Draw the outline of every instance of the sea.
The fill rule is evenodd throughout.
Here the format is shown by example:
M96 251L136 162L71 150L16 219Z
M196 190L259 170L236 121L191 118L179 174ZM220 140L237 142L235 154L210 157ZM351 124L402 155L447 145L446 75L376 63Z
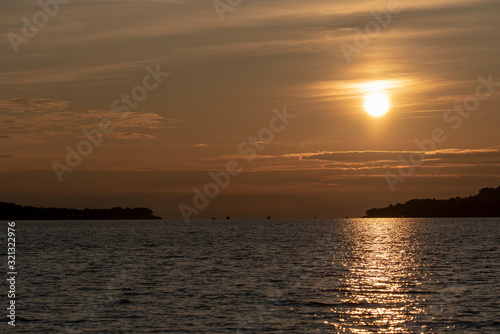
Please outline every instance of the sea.
M394 219L347 219L228 220L209 220L188 223L177 221L17 221L15 228L16 247L15 330L9 323L8 283L2 284L3 321L0 325L0 332L37 333L348 333L500 333L500 218ZM5 273L7 261L7 224L3 222L0 244Z

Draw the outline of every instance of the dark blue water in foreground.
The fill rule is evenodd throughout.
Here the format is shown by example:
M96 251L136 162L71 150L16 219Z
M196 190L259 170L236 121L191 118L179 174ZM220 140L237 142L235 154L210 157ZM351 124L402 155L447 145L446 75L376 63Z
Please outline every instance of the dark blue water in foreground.
M17 222L17 312L16 331L26 333L363 333L500 333L500 219L375 219L211 221L191 223L158 221ZM5 233L2 237L2 258L6 259ZM0 332L9 328L5 315ZM3 297L3 310L9 305Z

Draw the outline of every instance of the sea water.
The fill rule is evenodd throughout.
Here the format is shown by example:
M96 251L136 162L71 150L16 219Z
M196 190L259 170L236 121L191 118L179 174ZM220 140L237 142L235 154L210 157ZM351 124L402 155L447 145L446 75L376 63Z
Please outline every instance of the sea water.
M487 218L404 219L247 220L215 220L186 223L178 221L50 221L16 222L16 331L26 333L394 333L500 333L500 219ZM7 260L6 234L1 239L2 256ZM4 316L3 330L8 329L8 318ZM4 310L8 307L6 299L2 297Z

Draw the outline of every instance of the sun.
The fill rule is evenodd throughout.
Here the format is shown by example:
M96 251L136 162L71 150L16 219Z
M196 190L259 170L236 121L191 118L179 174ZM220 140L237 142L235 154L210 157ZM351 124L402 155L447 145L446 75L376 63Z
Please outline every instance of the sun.
M364 106L367 113L375 117L379 117L385 114L389 110L390 104L389 100L386 94L379 92L375 92L366 96L365 99Z

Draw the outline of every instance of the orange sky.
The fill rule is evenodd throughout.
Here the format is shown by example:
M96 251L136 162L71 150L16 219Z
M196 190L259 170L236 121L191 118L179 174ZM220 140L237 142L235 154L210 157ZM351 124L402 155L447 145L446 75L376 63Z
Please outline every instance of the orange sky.
M500 68L499 63L500 3L496 1L355 1L246 1L224 14L222 22L210 1L193 0L187 3L175 0L133 1L90 1L60 4L57 13L40 26L34 37L23 36L23 16L30 22L41 9L35 0L2 3L0 63L0 200L26 205L83 207L146 206L162 217L180 219L179 204L192 205L193 187L201 188L211 180L208 172L223 170L229 160L239 161L242 171L193 219L228 216L239 218L272 216L276 218L362 216L365 210L418 197L439 198L473 195L482 187L500 185L500 113ZM53 169L55 160L66 166L66 146L75 149L85 137L82 131L97 129L104 118L114 127L70 173L64 173L61 183ZM238 145L268 126L276 110L284 109L295 116L250 163L238 150ZM363 107L364 98L373 85L383 88L392 105L387 114L377 119L367 114ZM399 176L400 156L407 158L415 151L425 153L423 162L391 190L384 175L389 172ZM434 129L441 129L447 139L436 145L437 152L422 152L414 142L431 138ZM489 95L461 114L453 106L472 102L482 76L487 82L489 76L494 83L479 90ZM356 43L357 33L378 25L379 31L368 35L369 43ZM341 45L357 48L347 61ZM141 97L141 101L123 102L126 95ZM12 45L13 34L25 38L24 42ZM388 22L383 13L395 8Z

